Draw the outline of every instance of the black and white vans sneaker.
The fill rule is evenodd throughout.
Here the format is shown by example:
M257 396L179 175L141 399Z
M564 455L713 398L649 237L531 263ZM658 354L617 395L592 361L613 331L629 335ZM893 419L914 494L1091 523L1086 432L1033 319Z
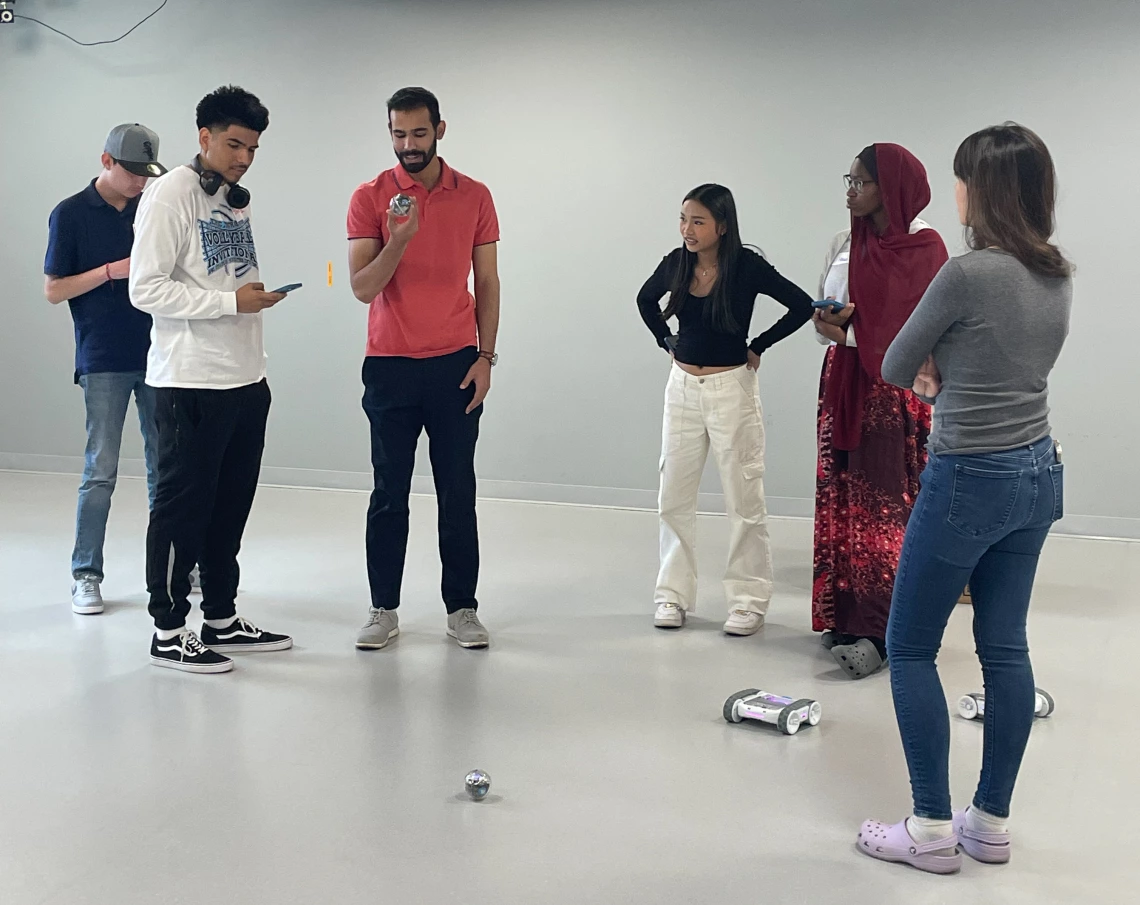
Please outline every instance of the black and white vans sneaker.
M231 659L215 652L204 645L196 633L190 630L185 630L173 639L161 640L154 634L151 647L151 663L157 666L193 673L221 673L231 671L234 665Z
M211 648L232 651L264 652L285 650L293 647L293 639L287 635L275 634L261 630L245 619L238 617L231 625L224 629L215 629L207 625L203 625L201 636L204 644Z

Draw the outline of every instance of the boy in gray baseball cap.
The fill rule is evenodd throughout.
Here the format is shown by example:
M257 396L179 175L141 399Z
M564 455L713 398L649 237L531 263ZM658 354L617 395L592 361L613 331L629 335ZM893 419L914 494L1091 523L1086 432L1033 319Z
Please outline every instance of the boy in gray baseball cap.
M106 139L100 172L85 189L58 204L49 218L49 243L45 261L45 298L54 305L68 300L74 326L76 348L74 380L84 391L87 431L84 471L79 491L75 544L71 561L73 611L82 614L102 613L103 547L112 494L116 484L120 444L130 400L134 396L142 432L150 498L153 504L158 443L154 411L154 390L145 383L146 359L150 344L151 317L130 305L128 279L136 209L148 179L167 173L158 160L159 138L152 130L138 124L117 125Z
M136 123L116 126L110 133L107 139L104 150L115 162L134 175L148 177L163 176L168 170L157 161L159 142L158 135L146 127Z

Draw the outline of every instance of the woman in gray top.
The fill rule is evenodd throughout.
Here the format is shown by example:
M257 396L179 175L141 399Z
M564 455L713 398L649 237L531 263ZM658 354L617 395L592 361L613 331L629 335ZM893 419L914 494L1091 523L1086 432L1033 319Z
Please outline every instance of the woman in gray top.
M910 388L931 353L939 374L928 391L935 405L927 466L902 549L886 639L895 707L911 779L915 816L892 827L870 820L861 829L858 847L868 855L942 874L960 868L959 844L971 857L991 863L1010 859L1009 805L1035 711L1035 690L1026 637L1026 618L1039 555L1051 525L1063 515L1063 468L1048 420L1047 381L1067 335L1072 293L1071 266L1054 244L1054 166L1045 144L1029 129L1009 123L972 134L959 148L954 163L960 219L968 228L970 252L946 263L884 356L881 374L890 383ZM973 596L975 637L985 683L983 769L971 808L952 812L948 776L949 716L935 661L947 621L968 578Z

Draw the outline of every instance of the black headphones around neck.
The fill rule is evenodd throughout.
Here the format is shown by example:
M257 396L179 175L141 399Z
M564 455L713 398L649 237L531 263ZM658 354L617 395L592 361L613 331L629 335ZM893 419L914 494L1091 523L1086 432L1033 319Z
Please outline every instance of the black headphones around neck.
M198 174L201 188L210 196L216 195L226 181L222 175L216 171L204 169L199 155L195 155L190 164L191 168ZM228 204L235 210L242 210L249 205L251 198L249 191L237 183L232 183L229 188L227 199Z

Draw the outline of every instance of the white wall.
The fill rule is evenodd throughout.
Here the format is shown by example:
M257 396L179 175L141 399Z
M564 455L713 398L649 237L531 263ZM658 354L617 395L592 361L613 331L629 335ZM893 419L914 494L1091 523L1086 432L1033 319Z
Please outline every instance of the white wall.
M73 352L68 314L41 299L47 213L96 173L102 139L114 123L136 119L159 131L166 164L185 162L195 150L194 105L204 93L231 81L260 94L273 120L249 180L262 273L270 285L301 279L307 286L266 316L274 407L265 459L268 479L367 487L368 431L359 403L366 311L348 291L343 215L353 187L392 164L383 101L398 86L423 83L438 93L451 128L442 149L451 164L490 184L502 219L503 356L485 420L478 464L486 493L652 505L656 483L662 390L668 365L635 313L635 291L673 242L681 195L700 181L722 181L736 192L746 240L761 245L780 270L813 293L826 241L846 221L840 176L864 144L890 140L908 145L929 166L935 199L926 216L958 251L962 240L953 215L951 161L957 142L977 128L1012 117L1040 131L1055 153L1061 182L1060 240L1080 265L1071 337L1053 380L1054 421L1070 462L1068 504L1074 530L1140 536L1140 482L1131 475L1140 432L1131 409L1135 328L1125 276L1140 230L1136 91L1140 81L1140 5L1133 2L904 2L900 0L703 2L336 2L177 0L125 41L112 47L80 48L27 22L0 29L0 300L5 314L0 339L0 467L73 468L84 444L81 393L70 384ZM814 418L821 351L806 329L765 356L760 378L768 425L768 487L775 513L809 513L814 473ZM154 8L155 0L19 0L19 9L88 40L116 35ZM757 307L758 326L783 311L764 300ZM328 260L337 268L334 288L324 286Z

